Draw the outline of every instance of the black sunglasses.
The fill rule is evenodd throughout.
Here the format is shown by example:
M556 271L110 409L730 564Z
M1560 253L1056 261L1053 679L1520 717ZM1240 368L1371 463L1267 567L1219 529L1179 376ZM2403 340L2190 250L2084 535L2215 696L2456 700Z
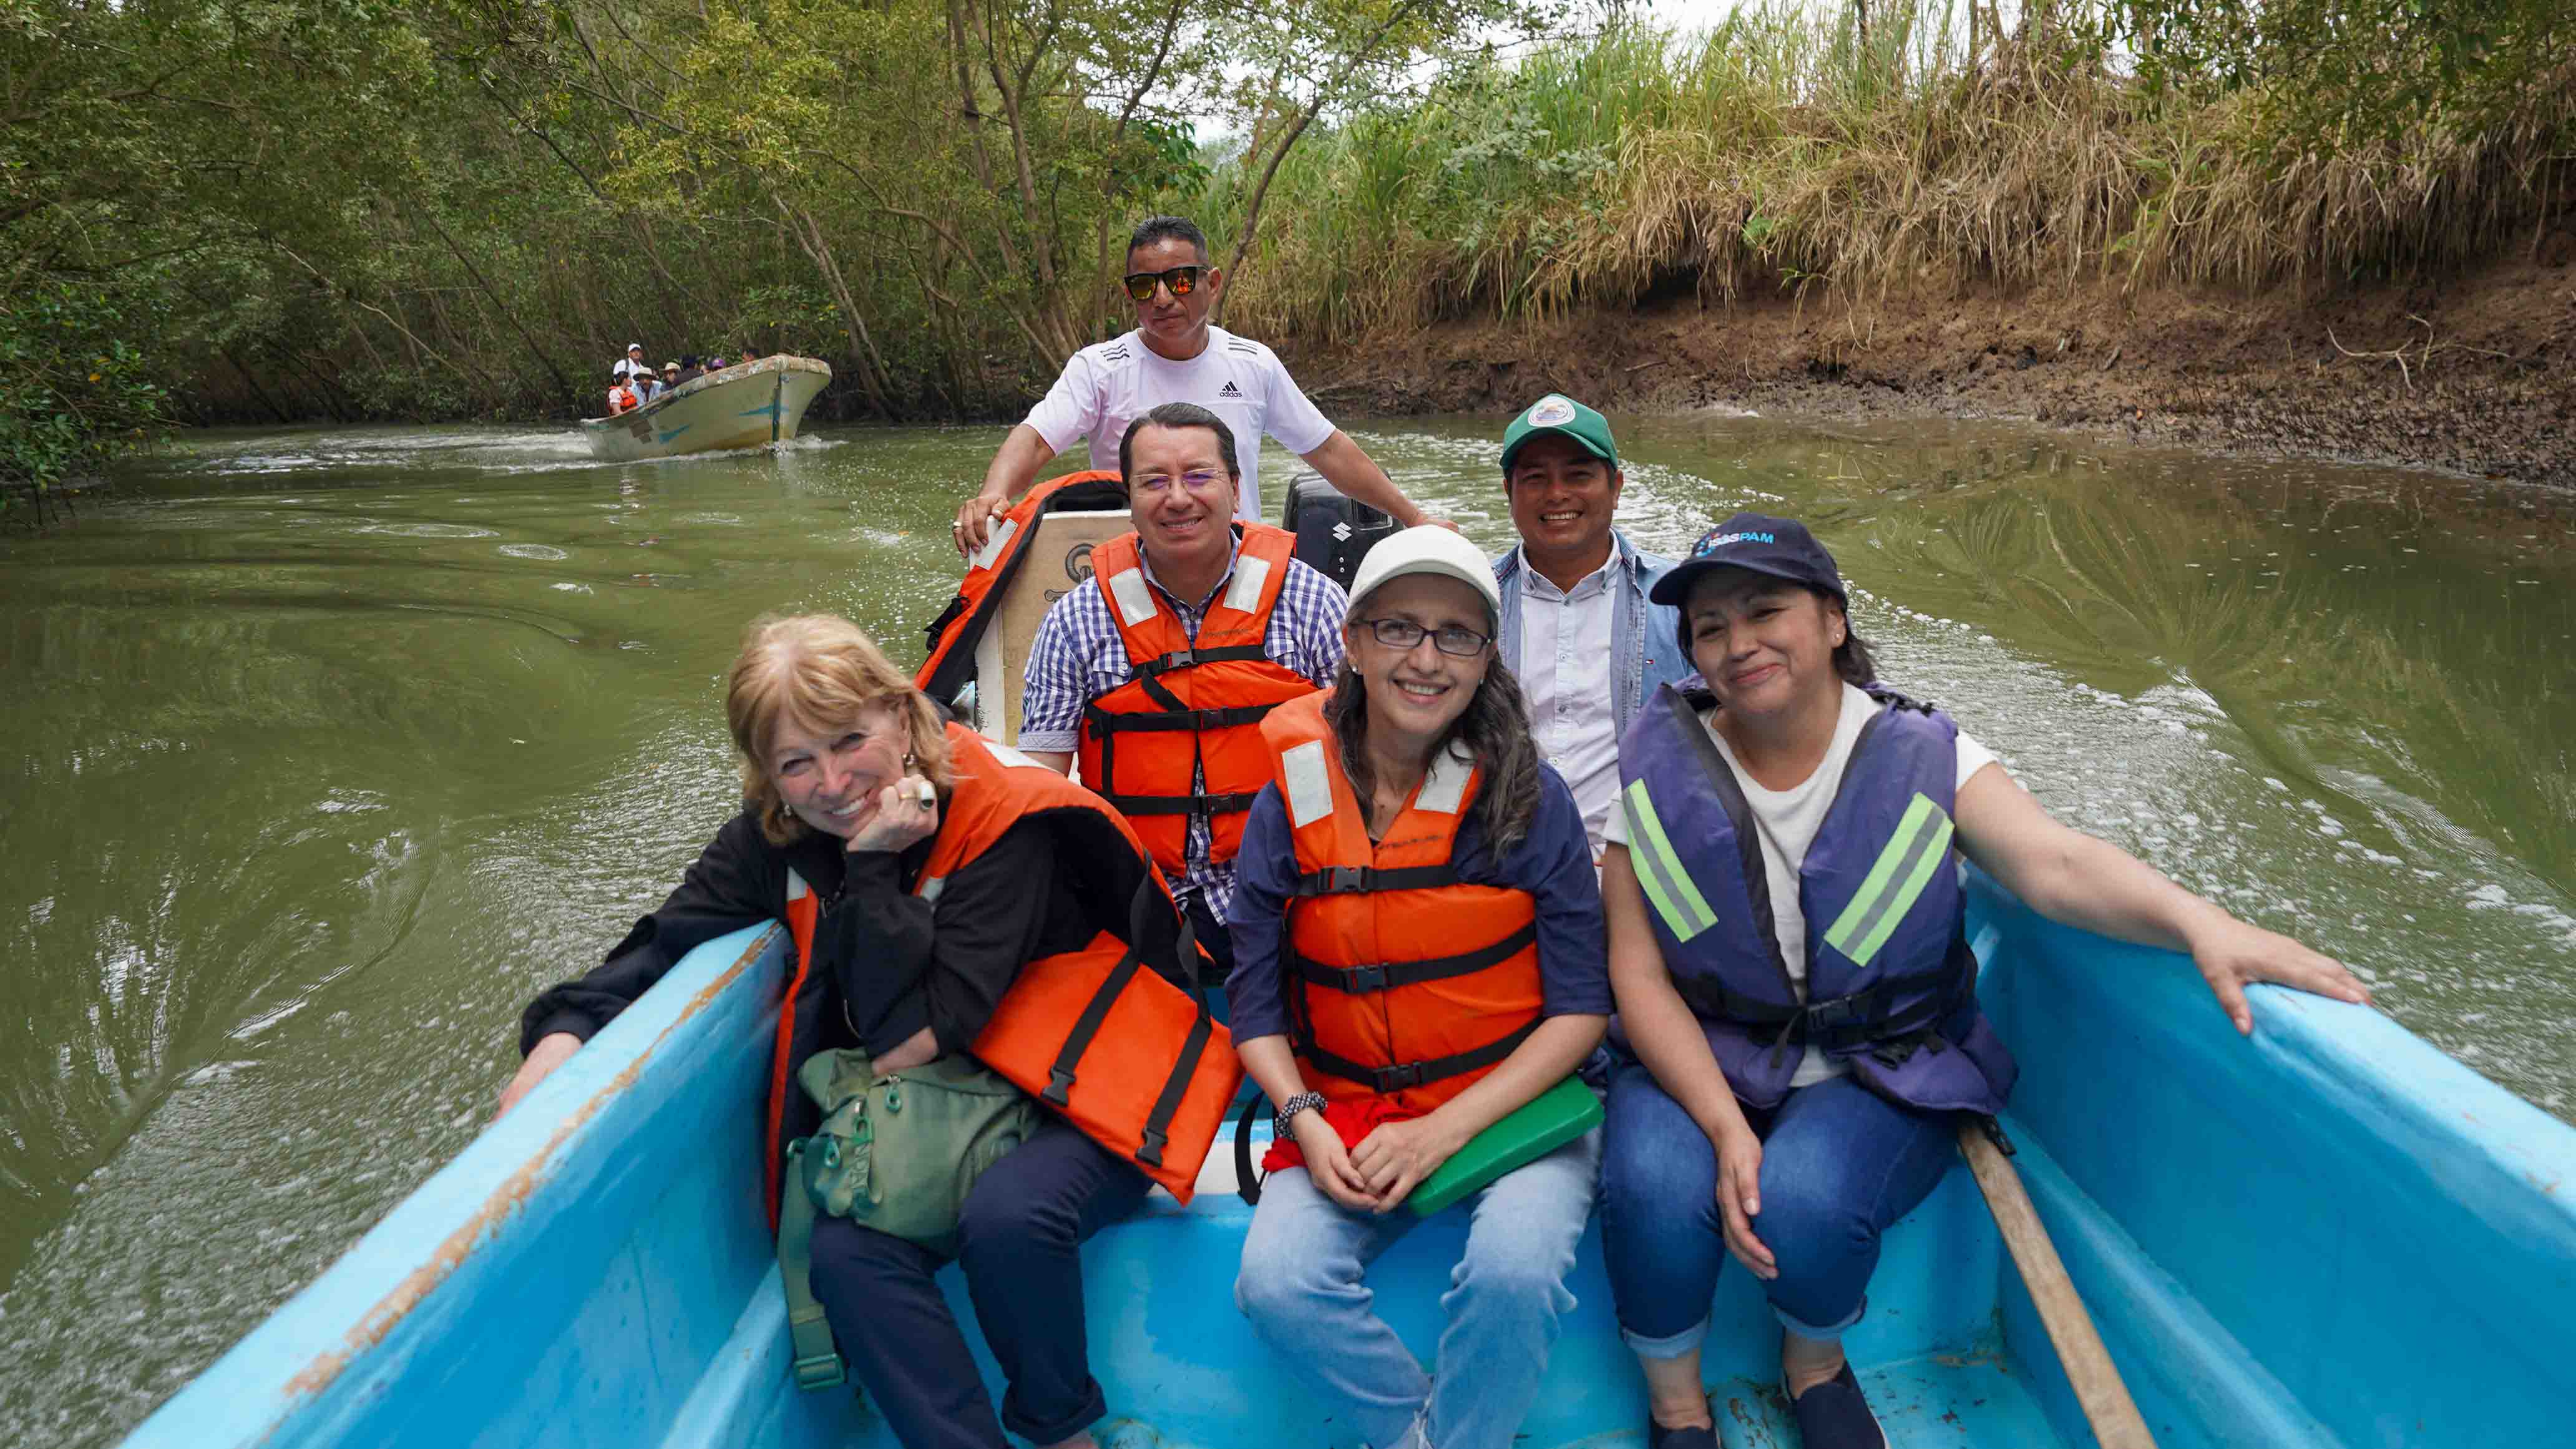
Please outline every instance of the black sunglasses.
M1202 273L1209 269L1201 266L1178 266L1159 272L1141 272L1127 275L1123 280L1126 293L1137 303L1151 302L1158 283L1168 288L1175 299L1191 295L1196 289Z

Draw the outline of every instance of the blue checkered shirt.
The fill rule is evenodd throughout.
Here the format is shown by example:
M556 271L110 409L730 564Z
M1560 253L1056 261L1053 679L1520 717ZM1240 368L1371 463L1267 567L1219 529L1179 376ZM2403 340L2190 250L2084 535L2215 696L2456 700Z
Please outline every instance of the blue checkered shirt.
M1035 637L1026 666L1018 747L1025 752L1076 752L1083 709L1088 703L1132 681L1136 675L1097 576L1083 582L1050 607ZM1349 604L1344 588L1304 562L1292 558L1264 636L1266 655L1329 690L1344 656L1342 628ZM1211 833L1206 818L1193 816L1188 827L1181 893L1199 893L1218 922L1226 921L1234 883L1233 863L1211 863ZM1174 610L1186 636L1194 641L1209 604L1221 594L1232 575L1232 564L1203 600L1188 604L1164 589L1148 562L1141 564L1145 579Z

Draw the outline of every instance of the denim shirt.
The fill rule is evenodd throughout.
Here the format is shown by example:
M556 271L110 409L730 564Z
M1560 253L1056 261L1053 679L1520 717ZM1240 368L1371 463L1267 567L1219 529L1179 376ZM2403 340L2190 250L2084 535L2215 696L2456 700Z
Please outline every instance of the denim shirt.
M1624 533L1614 527L1611 536L1618 580L1613 612L1615 720L1623 738L1638 709L1658 686L1694 677L1695 667L1678 640L1679 612L1674 606L1651 604L1646 595L1653 583L1673 567L1673 561L1638 550ZM1492 560L1502 599L1497 652L1518 673L1522 625L1521 550L1517 546Z

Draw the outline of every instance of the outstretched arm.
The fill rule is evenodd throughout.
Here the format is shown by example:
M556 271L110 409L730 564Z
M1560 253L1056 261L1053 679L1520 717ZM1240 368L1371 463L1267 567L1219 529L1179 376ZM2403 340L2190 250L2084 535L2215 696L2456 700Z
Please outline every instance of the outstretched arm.
M2251 981L2270 981L2348 1002L2368 1004L2371 993L2343 964L2285 936L2240 921L2218 906L2186 890L2118 847L2058 823L1998 765L1988 764L1959 790L1954 807L1959 849L2042 915L2102 934L2188 953L2240 1033L2253 1030L2243 986Z
M953 541L962 555L970 555L984 546L993 520L1032 486L1038 469L1055 456L1056 450L1049 446L1037 429L1024 422L1015 426L995 453L979 491L961 504L953 530Z

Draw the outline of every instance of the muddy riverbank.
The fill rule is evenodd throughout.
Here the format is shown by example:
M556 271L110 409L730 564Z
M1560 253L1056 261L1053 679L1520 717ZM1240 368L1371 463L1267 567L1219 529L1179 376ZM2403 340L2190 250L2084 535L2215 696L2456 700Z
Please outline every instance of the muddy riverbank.
M1975 291L1849 300L1809 293L1700 298L1684 280L1663 299L1633 311L1580 313L1539 323L1459 323L1356 347L1271 339L1329 413L1503 412L1554 389L1624 412L1717 409L1890 419L1925 416L2027 420L2130 442L2395 464L2576 488L2576 220L2508 259L2456 278L2364 287L2318 285L2261 295L2216 291L2126 293L2096 285L2014 295Z

